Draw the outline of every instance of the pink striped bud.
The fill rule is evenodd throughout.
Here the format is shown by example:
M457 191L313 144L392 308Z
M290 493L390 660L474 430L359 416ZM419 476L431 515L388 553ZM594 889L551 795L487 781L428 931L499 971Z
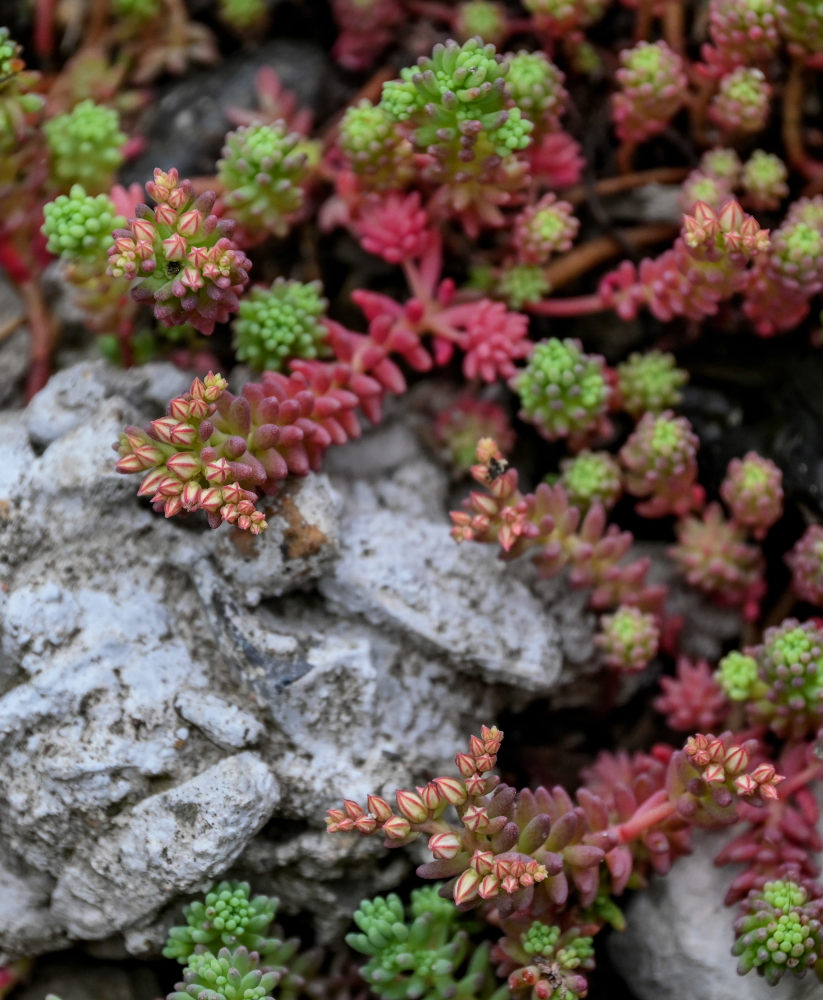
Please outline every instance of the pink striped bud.
M383 824L382 829L388 839L397 840L402 840L408 837L411 832L411 827L408 821L401 816L393 815Z
M182 508L182 504L181 495L169 497L165 502L164 507L164 514L166 518L170 518L181 512Z
M219 513L223 521L231 524L235 523L237 516L236 506L231 503L225 503L220 509Z
M464 803L468 797L465 785L459 779L448 777L440 777L435 779L433 783L436 785L443 796L449 803L456 806Z
M725 771L731 775L741 774L748 766L750 761L750 755L743 746L733 745L726 753L724 760Z
M234 477L230 466L226 459L222 457L214 461L207 463L204 470L206 479L210 482L216 485L225 485Z
M194 454L190 452L178 452L173 455L167 460L166 465L169 470L183 480L189 480L201 472L202 466L199 458Z
M190 197L190 191L181 186L182 187L176 187L170 190L168 196L168 203L178 211L186 204Z
M423 823L429 818L429 811L420 796L408 790L398 790L396 793L396 798L399 811L412 823Z
M190 250L187 260L194 266L201 269L208 261L210 255L207 247L195 247Z
M163 250L167 259L174 261L180 261L185 258L188 247L185 238L178 233L174 233L162 241Z
M201 489L195 482L187 482L181 495L181 502L184 509L188 511L194 511L200 508L201 496Z
M178 496L183 492L184 484L174 476L170 475L163 478L157 486L157 493L160 497L165 498Z
M458 753L455 758L455 762L459 771L463 777L468 777L476 772L476 769L474 759L470 754L462 753Z
M354 826L357 831L364 835L369 835L375 832L378 827L378 821L372 816L368 815L364 815L354 820Z
M172 443L171 434L172 430L180 424L171 417L164 417L152 421L150 425L157 439L165 443Z
M489 819L487 811L483 807L476 805L472 805L467 809L462 818L462 821L466 827L474 832L479 832L489 826Z
M453 833L439 833L431 836L428 842L428 847L435 859L440 860L449 860L454 858L461 849L461 843L459 838Z
M130 474L144 471L154 463L145 464L138 454L133 453L119 459L115 467L118 472L125 474Z
M226 483L223 489L223 496L226 502L235 505L249 497L249 492L242 488L239 483Z
M502 742L504 734L496 726L492 727L484 726L481 727L481 737L485 745L487 752L495 754L497 753Z
M421 788L418 788L418 792L427 809L431 812L437 810L440 806L444 804L445 800L438 788L432 781Z
M508 894L512 894L517 891L520 887L518 879L512 875L507 875L500 881L500 887L502 891Z
M179 422L188 420L190 416L190 401L183 397L177 397L170 402L169 407L169 416L173 417Z
M756 781L748 774L744 774L734 779L734 785L739 794L745 796L756 795L759 786Z
M190 401L190 419L193 421L203 420L209 413L209 404L204 400L195 400Z
M154 210L155 221L162 225L173 225L177 218L177 213L170 205L164 204L158 204Z
M477 894L477 889L481 879L477 872L470 868L461 874L454 887L453 894L455 903L459 906L463 905L473 899Z
M149 219L136 218L131 222L131 227L134 234L135 240L153 243L157 235L157 231L155 226Z
M492 898L498 894L500 888L498 879L493 874L488 874L482 878L477 890L479 896L483 899L488 899Z
M337 832L339 823L344 817L342 810L333 809L329 809L326 814L325 821L327 825L327 831L330 833Z
M197 431L195 427L190 424L184 423L178 423L169 431L170 443L179 446L190 446L197 440Z
M469 795L474 797L484 795L487 790L487 779L479 774L475 774L465 779L465 788Z
M356 819L365 814L363 809L355 800L344 799L344 810L346 815L353 819Z
M367 806L368 810L380 823L384 823L392 817L393 813L392 809L388 802L379 796L373 795L369 795L367 799Z
M200 504L200 508L212 513L217 513L223 503L222 491L214 487L212 487L201 491Z
M492 872L494 863L494 855L492 851L482 851L478 849L474 853L471 858L469 863L471 867L481 875L486 875Z
M164 469L157 469L148 473L143 480L138 490L137 495L141 497L148 496L156 493L159 485L166 477L166 473Z
M226 378L221 374L210 371L204 378L203 383L205 388L204 397L208 402L215 402L222 392L227 388L228 384Z
M705 769L702 775L704 781L708 784L717 784L725 782L726 778L725 772L722 764L710 763Z
M196 291L203 287L204 283L202 276L197 268L187 266L184 270L180 280L183 285L193 291Z
M202 214L196 209L191 209L180 216L177 228L179 233L186 237L190 238L196 234L203 220Z
M470 738L470 753L475 757L484 753L486 749L484 743L478 736L472 735Z
M716 763L722 762L726 753L726 749L721 739L712 739L708 745L708 752L711 760Z
M488 753L483 753L475 758L475 762L476 768L479 773L484 773L494 769L496 762L496 757Z

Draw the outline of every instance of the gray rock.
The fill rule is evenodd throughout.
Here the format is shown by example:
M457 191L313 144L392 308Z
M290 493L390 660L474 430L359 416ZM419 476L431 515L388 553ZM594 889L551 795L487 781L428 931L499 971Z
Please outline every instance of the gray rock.
M742 978L736 974L737 959L730 953L734 939L733 924L737 911L724 905L723 898L730 883L739 870L738 866L719 868L714 866L713 859L726 838L724 834L697 837L695 853L677 860L668 876L653 878L649 888L634 896L627 910L628 927L623 933L613 933L608 940L611 958L639 1000L683 1000L690 997L712 1000L812 1000L821 996L821 981L811 973L800 979L787 974L777 987L771 987L753 972Z
M445 772L469 734L515 700L562 688L573 674L591 666L591 618L580 613L582 597L538 584L529 565L501 567L490 548L456 546L448 537L445 478L396 420L338 454L333 479L310 475L267 503L270 530L256 538L226 527L212 533L199 517L164 519L135 497L136 479L115 473L111 446L123 425L155 418L190 379L169 365L125 371L86 361L58 374L23 413L0 413L0 871L10 887L0 908L0 951L31 954L70 940L93 942L101 955L156 950L177 907L219 875L252 876L289 907L312 910L325 937L339 930L363 892L395 885L409 867L408 853L396 852L387 864L380 842L321 833L323 813L347 794L361 799Z
M251 837L261 828L279 802L279 787L272 773L254 753L243 753L221 761L190 780L148 798L121 814L110 837L100 840L92 836L79 844L71 861L59 875L52 897L52 913L71 935L81 938L101 938L157 911L175 895L203 890L219 875L230 867ZM124 883L130 888L125 896Z

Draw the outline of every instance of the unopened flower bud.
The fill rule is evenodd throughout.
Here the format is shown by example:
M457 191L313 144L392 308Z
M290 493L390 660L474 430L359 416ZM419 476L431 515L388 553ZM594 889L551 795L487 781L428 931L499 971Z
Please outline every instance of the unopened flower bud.
M428 842L428 847L435 859L440 860L449 860L457 855L461 849L461 842L455 833L439 833L431 836Z
M458 779L449 777L442 777L434 779L434 781L444 798L451 804L456 806L464 803L468 796L465 784Z
M494 855L492 851L482 851L478 849L474 853L471 858L469 863L471 867L481 875L485 875L491 873L493 869L494 859Z
M477 889L478 895L483 899L490 899L497 895L500 887L498 879L492 874L487 874L480 882Z
M183 480L188 480L199 474L201 470L201 463L199 459L195 454L188 452L178 452L173 455L167 460L166 465L168 469Z
M353 819L356 819L364 815L364 810L356 801L348 799L344 799L344 810L347 816Z
M462 753L458 753L455 758L455 762L459 771L463 777L468 777L476 772L476 768L474 758L470 754Z
M357 831L364 835L368 835L376 831L378 827L378 821L372 816L368 815L364 815L354 820L354 826Z
M461 875L454 886L453 895L455 903L460 906L468 902L477 895L477 891L481 878L477 872L470 868L465 871Z
M399 811L412 823L424 823L429 816L429 811L420 796L408 790L398 790L396 793L396 798Z
M483 807L476 805L472 805L467 809L462 818L464 825L469 829L475 832L481 831L488 827L489 823L489 817L487 812Z
M376 795L369 795L367 799L367 807L369 812L381 823L385 823L393 814L393 810L387 801L381 797Z
M397 840L402 840L409 836L411 832L411 827L407 819L401 816L393 815L382 826L383 831L388 839Z

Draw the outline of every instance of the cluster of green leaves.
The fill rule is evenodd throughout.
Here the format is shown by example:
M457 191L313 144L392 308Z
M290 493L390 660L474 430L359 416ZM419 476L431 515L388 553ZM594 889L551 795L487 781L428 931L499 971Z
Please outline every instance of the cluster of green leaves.
M260 895L251 899L249 884L219 882L202 900L195 901L184 909L186 924L171 929L163 956L178 960L184 967L183 979L166 1000L262 1000L294 1000L305 991L307 981L315 974L318 963L318 952L299 953L298 939L282 941L273 925L278 905L277 899Z

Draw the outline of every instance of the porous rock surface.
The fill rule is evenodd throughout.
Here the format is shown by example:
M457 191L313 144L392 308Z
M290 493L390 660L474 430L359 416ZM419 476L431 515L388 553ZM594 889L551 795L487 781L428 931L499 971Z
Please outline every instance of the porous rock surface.
M454 545L447 532L445 478L402 425L391 420L333 457L330 473L291 483L269 508L270 529L257 539L226 527L212 533L198 516L165 520L135 497L137 479L115 473L111 447L123 425L155 418L190 379L172 367L155 363L126 373L95 361L59 372L25 410L0 412L0 957L40 952L76 940L96 942L97 953L155 950L184 900L229 871L280 897L284 908L313 910L322 935L334 932L362 895L395 885L410 863L403 851L387 858L378 840L324 834L323 813L345 794L358 799L450 771L453 755L482 721L493 720L502 708L546 693L582 700L593 665L591 617L583 611L585 596L535 581L531 567L500 565L490 547Z
M773 988L753 971L741 978L736 971L738 959L730 954L734 938L733 923L740 909L725 906L722 899L741 866L715 867L713 860L729 834L699 834L695 839L695 853L677 860L666 877L653 877L648 889L634 895L626 912L627 929L621 933L612 933L608 941L611 958L639 1000L685 1000L689 998L712 1000L818 1000L822 993L820 981L812 972L801 978L788 974Z

